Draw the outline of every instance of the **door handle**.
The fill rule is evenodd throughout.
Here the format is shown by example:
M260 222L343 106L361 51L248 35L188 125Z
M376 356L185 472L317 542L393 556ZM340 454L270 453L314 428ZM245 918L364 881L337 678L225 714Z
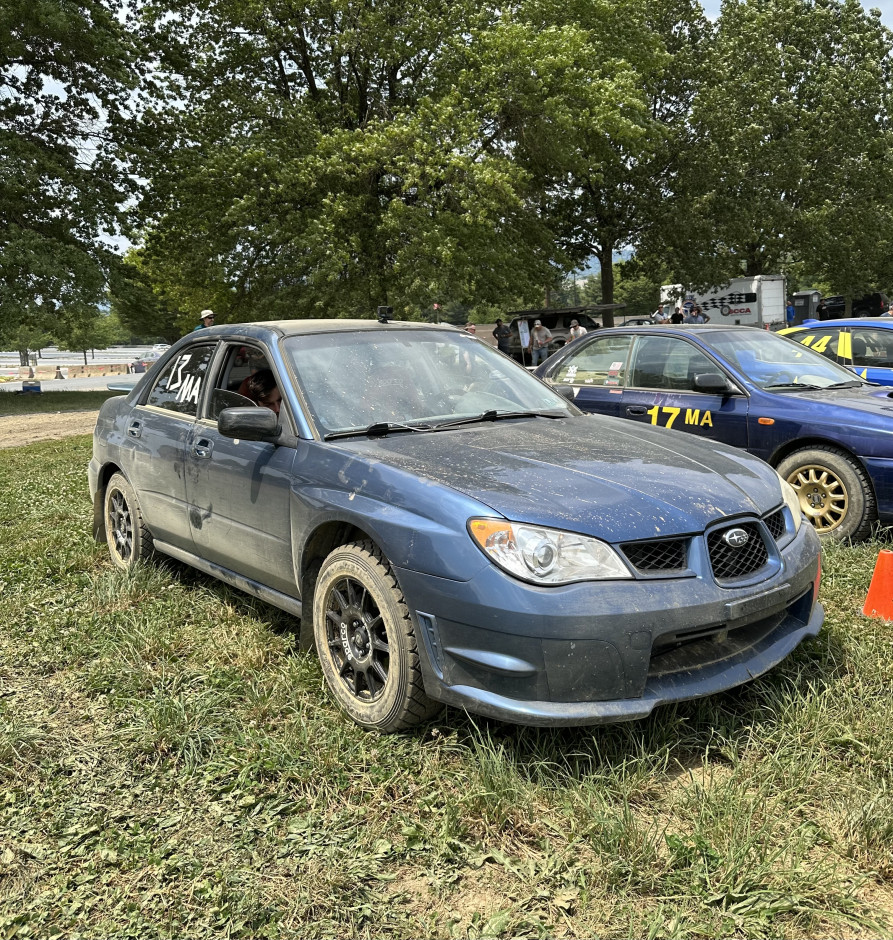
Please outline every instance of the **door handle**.
M210 458L213 448L213 443L206 439L201 439L193 444L192 451L195 456L201 458Z
M128 427L127 432L128 435L134 438L139 438L141 435L141 425L137 420Z
M626 410L628 415L645 415L648 409L644 406L640 405L633 406L628 406Z

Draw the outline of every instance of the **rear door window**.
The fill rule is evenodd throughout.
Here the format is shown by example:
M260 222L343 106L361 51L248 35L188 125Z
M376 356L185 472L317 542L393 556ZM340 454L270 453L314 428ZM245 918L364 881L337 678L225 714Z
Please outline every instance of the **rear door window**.
M151 388L145 400L145 404L193 417L197 415L200 398L204 387L207 370L216 347L216 343L191 346L178 355L169 363Z
M810 329L792 334L792 338L835 362L846 365L852 364L850 333L846 330L839 327Z
M575 352L563 360L558 370L552 377L552 381L559 384L602 386L621 386L626 373L632 337L623 335L613 335L593 340L580 347L574 344Z

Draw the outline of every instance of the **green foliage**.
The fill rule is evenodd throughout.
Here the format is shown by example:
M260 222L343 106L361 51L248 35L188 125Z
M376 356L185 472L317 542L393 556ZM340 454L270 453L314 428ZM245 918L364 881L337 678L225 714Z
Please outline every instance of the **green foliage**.
M173 562L122 574L91 540L84 472L91 444L87 436L0 452L0 591L8 616L0 638L0 872L0 929L8 936L251 938L262 937L822 937L891 935L891 794L893 735L888 711L893 659L889 625L859 614L881 542L853 547L827 544L822 591L827 627L764 678L726 694L665 709L638 723L560 731L502 725L452 711L412 736L382 736L362 731L339 714L325 693L315 657L297 652L291 617Z
M0 342L10 343L20 328L52 332L61 316L101 301L113 255L101 239L115 232L128 185L112 145L134 83L135 45L119 19L116 0L87 0L77 4L53 0L7 0L0 8L0 217Z
M0 12L0 345L27 350L51 332L76 345L101 345L94 310L110 290L115 313L131 337L172 341L194 326L200 309L214 308L219 321L311 316L371 316L381 303L408 319L435 317L434 305L473 312L540 306L547 290L557 304L567 274L598 258L598 301L627 301L627 314L649 305L647 278L705 287L742 273L790 273L848 295L893 284L893 136L890 99L893 37L857 0L729 0L713 24L695 0L519 0L512 4L394 0L371 4L171 0L121 5L121 0L9 0ZM107 247L122 225L122 205L136 192L129 234L139 244L122 263ZM618 251L636 252L642 284L614 270Z
M662 210L667 192L674 184L679 152L687 145L689 105L699 72L700 55L710 30L700 5L672 0L653 0L645 4L618 3L573 5L569 9L529 4L532 26L541 27L535 18L542 13L561 22L571 21L584 36L585 55L580 73L564 73L556 96L563 121L531 142L525 128L519 140L519 159L535 174L544 194L544 209L569 260L580 265L594 255L599 261L602 301L615 302L614 258L616 251L663 242L663 227L672 222ZM611 326L612 314L606 313L605 322Z
M424 315L436 303L496 303L510 285L515 293L533 289L547 271L552 239L526 201L527 177L507 152L488 100L470 100L466 93L480 33L485 35L490 11L468 1L420 6L401 0L378 7L343 8L334 15L327 3L298 10L288 3L274 4L266 15L245 4L184 5L174 32L162 7L150 25L164 57L155 107L143 117L140 171L153 182L142 204L147 266L154 290L180 311L179 329L191 325L195 304L184 302L197 293L225 319L253 319L286 316L367 316L385 302L400 316Z
M705 286L730 276L780 273L786 265L803 261L840 293L868 287L887 263L893 223L887 208L893 195L893 133L890 126L891 57L893 38L877 17L852 0L738 0L724 5L715 39L706 50L706 76L692 104L693 147L685 152L681 172L686 203L676 200L674 210L680 223L670 242L675 252L672 263L679 281Z
M634 259L617 264L617 288L614 299L627 305L619 314L623 317L639 317L650 316L656 309L660 301L660 286L667 281L660 276L656 277Z
M158 259L148 255L145 249L130 249L114 271L110 286L112 310L131 336L144 341L151 341L159 338L172 343L198 322L198 313L207 308L216 309L213 302L208 303L208 297L180 289L179 296L171 298L166 291L175 289L170 278L161 272Z

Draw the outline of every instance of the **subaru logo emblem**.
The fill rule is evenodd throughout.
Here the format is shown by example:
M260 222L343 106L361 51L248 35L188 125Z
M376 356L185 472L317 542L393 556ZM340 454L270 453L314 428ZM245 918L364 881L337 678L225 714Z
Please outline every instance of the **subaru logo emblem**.
M743 528L732 528L723 534L722 539L729 547L737 549L744 547L751 538Z

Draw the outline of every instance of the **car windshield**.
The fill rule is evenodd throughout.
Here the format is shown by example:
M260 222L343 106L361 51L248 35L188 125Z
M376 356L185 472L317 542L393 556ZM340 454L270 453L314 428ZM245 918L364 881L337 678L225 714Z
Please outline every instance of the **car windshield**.
M826 388L844 385L863 384L854 373L793 340L768 332L754 329L746 331L712 332L701 337L705 343L737 368L751 381L763 389L774 391L795 390L802 388Z
M313 417L323 435L366 430L374 426L427 430L448 426L459 419L490 418L519 413L563 417L578 413L575 408L526 371L484 343L465 333L442 330L401 329L392 327L381 331L337 331L288 337L283 346Z

